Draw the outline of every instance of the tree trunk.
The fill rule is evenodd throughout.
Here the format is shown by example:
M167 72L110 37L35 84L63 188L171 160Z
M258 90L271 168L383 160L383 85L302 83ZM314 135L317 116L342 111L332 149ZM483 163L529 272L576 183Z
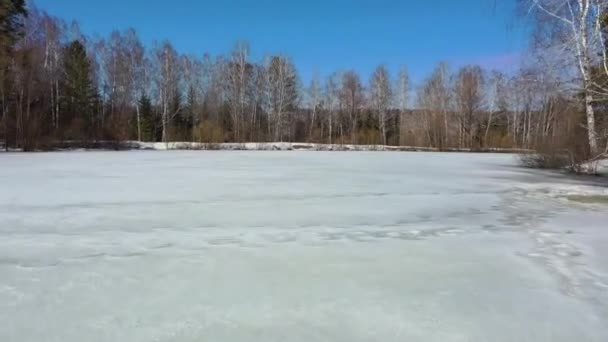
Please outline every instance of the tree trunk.
M16 147L23 147L20 143L22 144L23 140L23 106L23 102L24 92L22 88L18 93L17 113L16 126L16 135L15 133L16 139L15 138L16 143Z
M167 125L166 114L167 113L163 114L162 125L162 141L166 143L168 142L167 137Z
M137 125L137 131L138 141L140 142L142 141L141 130L141 121L140 106L138 105L136 105Z
M587 117L587 126L589 145L591 153L594 156L598 154L597 135L595 125L595 118L593 106L593 97L588 91L585 97L586 119Z
M357 116L355 110L354 105L355 104L351 105L351 113L350 117L351 121L351 144L357 144L356 129L357 131ZM354 95L351 95L351 103L354 103L355 99L354 100Z
M330 114L329 121L329 143L331 146L332 142L332 115L333 115L330 111L329 116Z
M404 109L400 115L400 145L403 146L407 145L406 137L407 131L406 117L407 115Z
M25 127L24 136L24 150L30 150L30 147L31 148L29 139L31 134L30 132L32 119L31 121L31 116L31 86L28 86L27 92L26 103L26 121L27 123ZM27 83L31 84L31 78Z
M315 123L316 110L316 106L315 104L312 113L311 121L309 133L309 142L312 142L314 133Z
M381 116L381 120L382 120L381 124L382 138L382 142L385 147L387 145L387 141L386 122L386 115L384 112Z
M591 75L591 61L588 48L588 32L586 26L587 18L589 11L589 3L584 3L580 0L579 0L580 12L580 23L578 29L578 33L573 21L572 24L572 29L574 36L578 38L576 42L576 47L577 57L581 74L583 79L583 83L585 98L585 105L587 121L587 126L589 145L592 155L597 155L598 151L597 140L597 134L595 126L595 115L593 107L593 97L590 89L592 84Z
M484 138L484 144L486 145L488 144L488 140L489 134L491 128L493 117L494 112L492 111L490 111L488 121Z
M0 85L0 92L2 108L2 115L4 139L4 147L6 152L8 152L9 147L8 146L8 113L4 89L4 84L3 80L0 80L1 84Z
M445 135L444 139L445 139L444 143L442 145L448 146L449 135L448 124L448 118L447 113L445 110L443 114L444 118L444 123Z
M162 123L162 141L166 143L168 142L167 137L167 132L168 110L166 100L164 104L163 104Z

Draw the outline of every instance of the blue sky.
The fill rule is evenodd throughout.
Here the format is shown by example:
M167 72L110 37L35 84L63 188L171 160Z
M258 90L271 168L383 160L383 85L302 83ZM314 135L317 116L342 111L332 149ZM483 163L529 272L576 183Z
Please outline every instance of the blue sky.
M169 39L180 52L201 55L206 52L215 55L228 52L237 40L250 41L254 60L273 53L283 53L292 57L304 82L308 81L314 73L326 75L333 71L355 69L366 79L378 64L383 63L396 73L400 65L406 65L414 81L418 82L431 72L439 61L448 61L452 67L470 63L478 63L488 68L510 69L514 67L525 44L524 35L512 17L515 0L300 0L216 0L212 1L198 0L35 0L38 7L69 21L76 19L86 34L106 35L113 30L134 27L144 42L149 45L156 40Z

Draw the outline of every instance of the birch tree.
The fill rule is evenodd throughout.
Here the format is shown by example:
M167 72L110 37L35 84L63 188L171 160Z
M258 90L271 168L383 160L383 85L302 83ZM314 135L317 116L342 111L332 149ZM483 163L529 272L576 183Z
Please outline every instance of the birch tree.
M316 74L312 79L309 86L307 90L308 98L308 104L310 112L309 142L313 140L314 135L319 107L321 103L321 91L320 86L319 79Z
M224 64L225 68L224 73L224 88L230 108L230 112L233 126L234 139L239 142L240 136L241 122L244 116L246 105L246 94L250 74L249 61L249 43L242 41L235 44L228 61Z
M168 142L168 127L173 118L179 113L179 108L171 108L172 101L178 96L180 77L179 73L178 56L172 45L168 42L165 42L156 48L154 53L155 57L156 69L155 73L156 77L155 81L158 94L158 100L161 114L162 134L162 142Z
M409 103L409 98L410 84L409 75L407 70L403 65L399 71L397 83L395 88L397 92L395 98L396 102L396 106L399 111L399 129L400 145L405 145L405 133L407 130L407 124L406 115Z
M447 64L442 61L434 70L431 76L426 80L421 88L418 92L418 103L423 111L423 117L425 129L427 133L427 139L432 146L439 147L445 147L451 145L450 115L452 102L452 93L450 85L450 77Z
M392 88L389 73L386 67L381 65L376 68L370 80L370 99L373 110L376 116L379 128L381 132L383 145L387 145L387 139L389 120L391 119L389 110L392 102Z
M294 65L286 57L280 56L274 56L269 59L267 69L268 85L270 112L270 120L273 124L273 129L272 136L275 141L282 141L284 137L286 128L290 123L289 119L295 107L298 97L297 80L297 76Z
M364 90L359 75L354 71L347 71L342 76L340 95L341 102L343 103L343 110L346 111L350 127L348 128L351 136L350 141L353 145L357 143L357 128L361 111L365 103L365 99Z
M326 80L324 88L325 91L324 96L325 109L326 113L326 117L328 128L328 143L331 144L333 143L333 132L336 114L337 109L339 100L339 75L336 73L332 73Z
M48 15L44 15L43 19L43 26L44 34L46 38L44 60L44 67L48 82L48 89L51 108L51 115L52 125L55 131L59 130L60 126L60 81L62 72L61 67L61 60L62 40L65 30L65 23Z
M492 71L486 86L484 96L487 109L487 116L486 129L484 135L484 143L487 144L489 139L489 135L495 120L497 113L506 113L508 109L507 98L508 91L507 86L507 77L502 72L494 70L496 71Z
M578 79L579 89L582 93L584 98L587 131L589 148L594 155L599 154L598 139L594 106L599 98L608 94L608 89L603 86L599 86L593 82L592 73L594 63L601 65L602 73L608 75L608 59L602 23L605 17L608 4L608 0L519 0L527 7L529 12L535 11L537 21L536 24L538 28L548 25L560 28L560 35L550 37L559 39L552 42L562 46L555 48L573 61L578 71Z
M267 77L267 71L264 65L258 64L253 67L252 82L250 82L249 93L248 95L250 99L250 133L251 139L258 141L260 138L260 133L261 127L260 125L261 119L264 109L268 108L266 102L268 90Z
M124 33L125 59L125 69L127 81L124 83L128 86L125 90L126 96L126 100L129 106L135 107L136 111L136 118L137 138L138 142L142 140L142 120L139 100L139 96L145 92L147 81L146 68L148 63L145 58L145 49L134 29L129 29Z
M468 66L462 68L458 73L454 87L455 98L459 116L460 130L460 145L474 148L474 139L479 139L480 121L479 115L482 109L483 103L483 74L481 68L477 66Z

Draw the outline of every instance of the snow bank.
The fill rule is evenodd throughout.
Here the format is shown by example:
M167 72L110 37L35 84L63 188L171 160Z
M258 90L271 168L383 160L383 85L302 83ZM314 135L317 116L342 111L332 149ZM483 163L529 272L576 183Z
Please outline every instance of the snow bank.
M441 149L428 147L406 146L370 145L340 144L295 143L285 142L251 143L205 143L183 142L145 142L131 141L126 144L134 149L151 150L235 150L258 151L292 151L297 150L320 151L397 151L405 152L407 151L418 152L480 152L503 153L520 153L529 152L529 150L515 149L489 148L479 149L457 148L449 148Z
M598 164L598 172L602 174L608 174L608 159L607 159L600 161Z
M457 152L468 153L472 152L479 153L529 153L533 151L524 149L496 148L471 149L467 148L438 148L414 146L365 145L349 144L329 144L307 143L281 142L257 142L235 143L208 143L186 142L151 142L129 141L105 141L101 140L92 142L74 141L65 141L55 144L51 150L58 151L108 150L157 150L161 151L170 150L207 150L246 151L295 151L299 150L308 151L358 151L362 152L373 151L414 152ZM9 152L22 152L22 149L9 148ZM0 152L4 152L3 148Z
M588 163L581 166L581 170L583 173L592 174L604 175L608 175L608 159L604 159L600 160Z
M527 194L528 197L533 196L539 199L547 199L547 197L552 198L565 199L574 196L591 197L595 196L604 197L608 197L608 188L603 188L599 186L576 184L560 184L544 182L539 182L532 184L521 184L517 186L517 189Z

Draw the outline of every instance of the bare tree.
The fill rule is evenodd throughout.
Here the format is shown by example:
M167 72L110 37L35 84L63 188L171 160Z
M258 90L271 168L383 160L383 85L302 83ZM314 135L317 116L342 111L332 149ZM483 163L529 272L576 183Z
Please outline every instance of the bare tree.
M268 59L267 71L270 112L270 120L273 124L273 129L272 136L275 141L283 141L286 127L291 124L289 115L292 114L295 109L298 98L297 79L296 71L294 65L286 57L280 56L274 56Z
M409 103L409 98L410 84L409 75L406 68L402 66L399 71L397 83L395 88L397 93L395 99L396 97L396 105L399 111L399 128L400 144L405 146L405 137L407 129L407 121L406 117Z
M51 109L52 125L55 130L58 130L60 126L60 87L59 83L61 78L61 55L62 39L66 29L64 22L45 14L43 17L43 28L46 39L44 61L44 66L49 84L49 96L51 104Z
M307 89L308 99L308 104L310 112L309 142L313 140L314 134L318 112L319 107L321 103L321 91L319 79L316 74L311 80L309 88Z
M501 71L492 71L485 89L485 98L487 106L487 116L486 130L484 136L484 143L487 144L489 140L489 135L493 125L495 117L499 113L504 113L508 111L507 96L507 78Z
M145 91L147 81L146 78L146 70L147 62L145 58L145 49L134 29L129 29L124 33L125 63L126 82L125 95L125 101L130 106L134 106L136 110L137 141L142 141L142 121L138 96Z
M209 54L204 54L202 62L202 77L203 75L202 84L204 96L203 105L204 108L203 113L203 119L213 119L217 125L219 122L218 112L222 101L222 94L224 73L222 64L223 60L218 58L214 60Z
M38 34L44 26L43 17L40 12L36 11L28 16L25 20L22 37L16 43L16 52L14 56L13 75L15 98L16 129L15 136L17 144L26 151L32 149L36 143L35 139L38 133L40 122L40 114L33 109L33 103L38 96L39 87L36 85L42 82L43 70L44 51L45 45L44 38Z
M390 108L392 101L392 97L393 95L389 73L386 67L381 65L376 68L370 80L370 100L377 119L382 138L382 143L387 146L387 140L389 120L391 119Z
M258 64L253 66L252 80L250 84L248 93L250 105L250 122L251 138L259 142L260 136L262 115L265 108L267 108L267 102L266 104L268 90L267 77L267 71L264 65Z
M158 94L158 99L161 110L162 138L162 142L168 142L168 126L173 119L179 112L180 108L178 103L176 108L171 108L172 101L179 96L180 88L180 73L178 60L178 56L172 45L168 42L164 42L155 49L156 78L155 81Z
M451 133L449 116L452 108L452 96L450 84L450 77L447 64L442 62L435 69L430 77L425 82L418 92L418 105L424 111L423 119L428 142L431 146L444 147L451 145Z
M363 87L359 75L354 71L349 71L342 74L342 79L340 93L340 101L343 105L343 110L347 112L347 116L350 127L349 127L351 138L350 137L351 143L356 144L357 142L357 127L361 111L365 103L365 96Z
M333 137L334 131L333 131L335 120L339 99L339 75L336 73L334 73L326 79L324 90L325 90L324 99L325 108L326 114L326 118L328 126L328 143L331 144L333 143Z
M469 66L461 68L456 78L454 91L460 125L460 147L466 146L470 148L474 148L474 139L480 140L480 131L481 125L480 118L480 114L483 104L483 86L484 80L481 68L477 66Z
M251 72L249 62L249 43L242 41L236 43L225 66L224 75L224 88L230 108L235 141L239 141L240 137L240 131L246 106L246 94Z
M580 89L584 96L589 148L594 155L599 153L594 106L598 97L605 97L608 92L608 88L595 84L592 77L593 65L596 61L601 65L602 72L608 76L608 58L606 50L606 41L603 31L604 27L603 23L608 5L608 1L604 0L521 0L523 5L527 7L529 11L536 10L537 28L542 30L549 26L556 28L559 33L551 35L543 34L542 37L550 37L555 51L560 51L566 58L570 58L575 64L578 70ZM556 48L556 44L562 46Z

